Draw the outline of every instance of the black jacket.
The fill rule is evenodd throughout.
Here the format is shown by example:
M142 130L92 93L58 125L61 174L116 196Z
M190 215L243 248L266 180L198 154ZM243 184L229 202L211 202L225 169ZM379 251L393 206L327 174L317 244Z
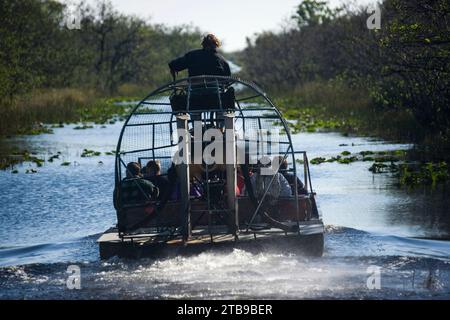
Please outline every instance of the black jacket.
M189 77L193 76L206 75L231 76L230 67L226 60L219 54L215 51L211 50L199 49L198 50L194 50L187 53L185 55L174 60L169 63L169 66L172 71L177 72L188 69Z

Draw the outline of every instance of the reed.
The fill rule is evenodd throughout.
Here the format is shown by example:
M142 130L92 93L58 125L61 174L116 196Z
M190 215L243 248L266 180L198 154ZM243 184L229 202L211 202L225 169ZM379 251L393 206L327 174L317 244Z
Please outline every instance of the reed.
M94 90L86 89L62 88L60 89L47 89L35 90L26 95L14 98L13 101L8 102L4 101L0 102L0 135L29 134L38 134L46 130L45 124L88 122L105 123L110 118L116 114L123 114L124 107L115 105L112 101L106 99L99 93Z
M423 131L409 110L387 109L382 109L374 103L368 90L363 87L348 86L344 81L314 81L295 88L291 91L275 94L275 101L280 107L286 117L298 121L293 126L294 131L315 131L321 129L338 130L345 134L354 134L379 137L390 140L409 142L419 142L423 137Z

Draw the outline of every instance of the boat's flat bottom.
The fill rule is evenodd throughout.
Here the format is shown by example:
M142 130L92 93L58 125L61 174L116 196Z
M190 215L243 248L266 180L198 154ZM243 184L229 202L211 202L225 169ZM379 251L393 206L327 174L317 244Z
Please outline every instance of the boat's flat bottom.
M321 256L323 252L323 237L324 227L321 221L301 223L299 232L285 232L279 229L272 228L257 230L241 230L237 237L228 233L225 227L218 227L214 228L212 237L207 227L195 229L189 240L184 242L181 236L168 237L168 234L154 234L143 231L133 236L128 236L122 239L118 235L117 229L113 228L106 231L97 241L99 245L101 259L106 259L115 256L130 258L172 256L179 255L194 254L213 249L227 250L235 248L239 248L254 251L280 250L285 251L301 251L309 255Z

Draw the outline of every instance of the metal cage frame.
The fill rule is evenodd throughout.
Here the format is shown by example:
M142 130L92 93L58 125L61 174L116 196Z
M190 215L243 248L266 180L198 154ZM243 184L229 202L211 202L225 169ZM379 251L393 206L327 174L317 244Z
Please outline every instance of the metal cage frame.
M244 143L248 142L245 137L245 119L257 119L259 128L262 130L261 119L277 121L284 131L287 141L283 142L286 147L284 154L284 159L290 158L293 166L291 170L294 176L298 178L296 155L302 155L304 184L308 195L315 195L312 186L308 159L305 151L295 151L288 123L283 117L281 113L268 96L257 84L234 77L212 76L197 76L180 79L166 84L151 92L134 107L126 119L120 133L116 149L115 160L115 184L117 189L122 179L122 170L126 164L123 159L125 155L142 151L151 152L153 156L140 158L139 161L146 159L160 159L164 158L168 160L170 156L159 156L154 153L160 148L173 148L178 145L172 139L173 131L177 124L177 119L182 115L190 115L187 119L188 124L192 122L193 118L205 115L205 120L207 113L221 113L234 112L235 116L233 121L242 121L243 139ZM151 148L140 150L122 150L126 129L135 126L152 126L152 143ZM143 107L164 106L170 109L170 102L155 102L151 100L152 97L171 94L176 90L184 90L187 95L187 109L182 112L169 110L142 112L138 110ZM201 88L216 89L219 103L218 108L194 110L190 110L190 98L194 88ZM236 98L234 111L223 108L221 97L223 90L233 86L241 86L244 97ZM155 125L167 125L169 129L170 143L166 145L155 147ZM134 115L164 115L171 120L154 123L150 122L134 124L130 122ZM256 209L253 213L252 218L247 225L247 233L252 224L265 197L274 179L274 175ZM246 101L260 98L265 102L265 107L245 107ZM299 216L299 207L298 203L299 197L297 179L295 179L293 194L296 204L297 216ZM248 111L261 113L259 115L251 116L246 115ZM265 116L263 112L273 112L270 116ZM216 121L220 120L211 117L209 121ZM296 225L300 223L299 218Z

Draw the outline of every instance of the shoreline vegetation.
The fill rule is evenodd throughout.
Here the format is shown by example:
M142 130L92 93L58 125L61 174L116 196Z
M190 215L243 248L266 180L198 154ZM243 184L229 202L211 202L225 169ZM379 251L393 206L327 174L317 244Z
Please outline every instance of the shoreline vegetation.
M79 29L68 28L66 23L70 18L74 8L67 4L52 0L6 0L0 2L2 21L0 28L0 136L19 134L35 134L47 130L40 124L45 123L56 124L70 122L104 122L116 112L120 114L120 106L115 106L112 102L146 95L147 90L171 79L167 64L170 58L178 56L200 45L201 33L197 28L187 25L172 27L152 23L139 17L122 14L115 9L110 1L97 1L94 7L81 0L76 6L75 11L79 13Z
M34 135L44 133L52 133L53 128L62 127L67 124L81 124L74 129L87 129L93 127L87 123L100 124L107 124L111 122L114 117L121 117L125 116L128 109L126 104L114 103L121 101L133 100L133 97L123 97L109 98L98 95L94 90L67 88L63 89L53 89L37 90L25 95L22 95L11 104L3 107L0 113L0 134L4 136L21 135Z
M254 36L243 51L223 54L243 68L237 76L258 82L264 87L290 123L292 132L338 131L345 135L369 136L415 145L412 149L390 162L374 160L371 167L373 174L388 172L397 174L401 185L434 184L449 180L450 134L450 46L448 25L443 24L450 15L450 4L444 0L434 0L430 6L424 7L419 0L385 0L381 3L382 23L381 30L370 30L365 26L368 15L365 8L329 8L324 1L301 0L292 21L297 25L279 33L265 32ZM167 60L199 46L202 32L191 26L169 28L119 13L108 1L100 1L95 8L81 2L81 30L70 30L62 25L68 9L64 4L49 0L8 0L1 3L4 22L0 31L1 48L0 73L0 138L13 135L51 133L52 129L75 123L78 130L91 128L93 124L107 125L124 116L128 106L116 102L135 100L147 94L148 89L169 81L170 75L167 69ZM18 157L39 167L44 162L24 149L11 157L2 156L0 169L14 168ZM359 155L341 156L333 161L344 164L365 160ZM315 158L315 165L323 163Z
M414 144L412 150L408 151L405 161L409 164L407 170L413 178L398 179L405 184L442 182L450 177L447 164L450 159L450 59L450 3L445 0L435 0L425 3L419 0L383 0L379 5L381 24L380 29L370 29L366 26L370 16L366 7L354 7L347 5L332 9L326 1L314 0L301 0L291 21L293 25L280 32L263 32L247 40L247 46L243 51L234 54L245 78L256 79L270 94L285 116L292 121L290 125L293 132L303 131L330 130L355 135L379 137L386 140ZM436 170L443 173L437 178L430 178Z

